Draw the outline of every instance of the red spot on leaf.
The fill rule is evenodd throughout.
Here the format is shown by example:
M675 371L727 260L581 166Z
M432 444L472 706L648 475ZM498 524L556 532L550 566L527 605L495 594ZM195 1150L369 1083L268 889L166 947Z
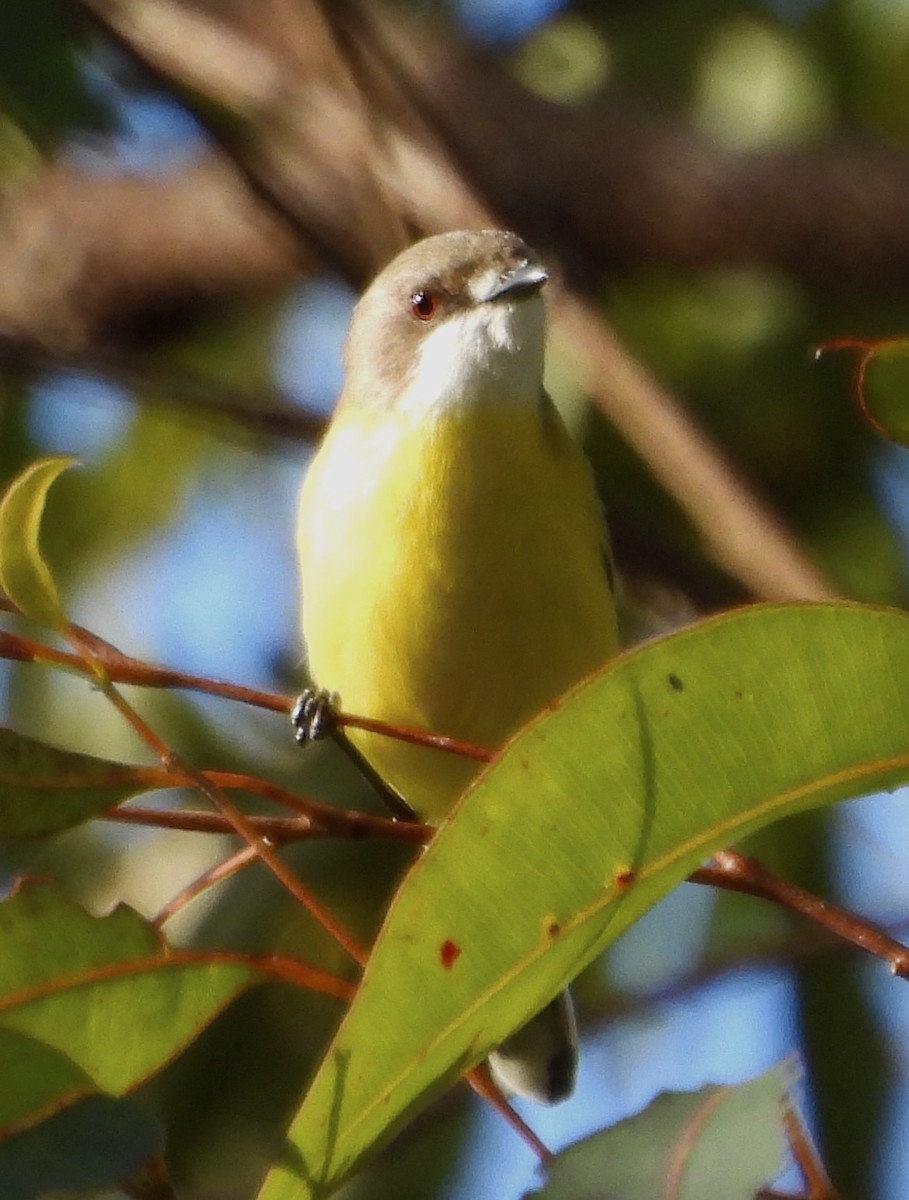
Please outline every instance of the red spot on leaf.
M635 878L635 873L632 869L628 869L617 872L615 876L615 885L620 891L624 890L634 882Z
M447 939L440 945L440 958L442 966L449 971L461 953L461 949L453 940Z

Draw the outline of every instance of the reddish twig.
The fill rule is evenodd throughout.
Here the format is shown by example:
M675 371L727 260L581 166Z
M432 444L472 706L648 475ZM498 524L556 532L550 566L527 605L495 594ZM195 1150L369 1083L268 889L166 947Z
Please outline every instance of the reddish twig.
M433 834L432 828L412 821L398 821L354 810L326 810L326 815L315 819L307 814L291 817L249 816L248 820L259 836L279 846L317 836L341 836L357 840L369 837L420 844L428 843ZM129 807L119 806L107 809L101 815L101 819L122 823L197 832L219 834L236 832L230 822L221 813L178 809L156 809L133 805ZM203 772L204 776L223 787L231 787L221 781L219 772ZM172 778L166 786L173 786Z
M269 842L261 837L246 815L234 805L224 790L214 784L201 773L183 762L131 706L113 685L103 661L96 656L95 650L99 645L108 646L92 635L84 637L81 628L69 625L66 634L105 696L142 740L152 749L175 784L193 787L202 793L226 818L234 829L255 852L287 890L301 903L359 965L365 964L368 952L281 860Z
M726 848L713 857L712 865L695 871L689 878L691 882L710 885L766 899L806 918L844 940L886 961L894 975L904 978L909 977L909 950L873 923L848 910L820 898L769 870L757 860Z
M552 1153L530 1127L510 1105L501 1091L492 1079L484 1062L466 1074L466 1079L474 1092L489 1103L506 1121L539 1158L543 1165L552 1158Z
M152 920L153 926L160 928L200 894L216 884L230 877L247 865L257 859L257 853L254 847L246 845L239 851L202 874L174 895Z
M70 630L88 650L95 661L102 666L110 682L144 687L189 690L247 704L270 711L289 714L296 699L228 682L150 665L122 653L118 649L81 626L71 625ZM393 724L340 711L335 716L335 725L376 733L409 743L427 746L485 763L492 761L498 753L492 749L406 725ZM61 650L16 634L0 631L0 658L58 666L84 674L91 673L82 655ZM0 611L15 613L19 610L7 599L0 595Z
M72 632L89 651L96 662L103 666L109 680L114 683L156 688L172 688L194 691L244 703L276 712L289 712L293 702L286 697L248 688L225 681L211 679L152 665L126 655L81 626L70 625ZM19 661L53 665L77 671L81 674L91 673L82 655L58 649L25 637L7 632L0 632L0 657ZM17 608L6 598L0 595L0 611L18 613Z
M793 1156L805 1179L807 1191L797 1196L771 1188L762 1190L759 1194L758 1200L840 1200L840 1196L830 1180L809 1137L802 1121L793 1109L787 1108L784 1114L784 1124Z
M807 1200L840 1200L839 1194L832 1183L799 1115L791 1106L787 1106L784 1116L785 1129L794 1158L803 1175L807 1188Z
M415 727L388 722L342 712L336 715L336 724L341 727L353 728L363 731L372 732L407 743L425 746L484 763L490 763L497 757L498 751L442 734L437 734Z

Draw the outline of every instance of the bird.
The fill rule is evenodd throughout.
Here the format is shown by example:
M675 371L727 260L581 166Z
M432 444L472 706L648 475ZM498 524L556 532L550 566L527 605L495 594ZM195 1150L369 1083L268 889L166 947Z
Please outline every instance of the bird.
M428 236L397 255L368 286L353 311L344 353L345 378L336 409L302 484L297 531L303 638L310 678L321 696L339 696L344 711L496 748L574 684L605 664L616 651L618 635L607 531L590 464L567 430L543 385L546 315L542 290L549 276L539 256L513 232L477 228ZM579 1051L572 1002L566 990L489 1055L490 1072L504 1092L551 1105L573 1092ZM478 762L369 732L344 730L357 752L403 810L432 825L439 825L479 771Z

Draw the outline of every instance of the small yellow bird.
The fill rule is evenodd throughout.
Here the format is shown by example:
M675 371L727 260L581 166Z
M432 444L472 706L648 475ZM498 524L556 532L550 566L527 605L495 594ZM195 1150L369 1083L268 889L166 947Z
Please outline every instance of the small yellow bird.
M346 346L344 387L334 418L302 486L298 532L303 635L313 683L338 693L347 712L442 733L495 749L568 687L609 660L618 642L605 527L588 463L564 427L542 384L546 315L540 291L548 276L535 254L512 232L457 231L426 239L403 252L380 273L356 305ZM489 1057L493 1075L507 1091L551 1104L571 1093L576 1072L577 1048L572 1005L566 991ZM378 775L420 818L439 824L480 768L472 761L369 733L350 731L349 738Z

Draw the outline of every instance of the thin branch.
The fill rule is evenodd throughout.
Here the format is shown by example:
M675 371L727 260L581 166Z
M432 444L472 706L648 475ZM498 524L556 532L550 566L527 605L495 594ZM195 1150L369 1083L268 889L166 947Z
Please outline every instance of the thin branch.
M189 690L247 704L273 712L289 714L296 702L293 698L223 681L150 665L124 654L108 642L81 626L71 625L84 646L89 646L96 661L103 665L109 681L144 687ZM495 750L459 739L410 726L386 722L338 711L333 717L337 725L380 734L405 742L429 747L484 763L492 761L496 755ZM82 656L54 648L16 634L0 631L0 658L57 666L86 674L93 674ZM0 611L14 613L18 610L9 599L0 594Z
M894 975L903 978L909 977L909 951L872 922L818 897L771 871L755 859L727 849L714 856L713 865L697 870L689 877L690 881L739 892L768 900L806 918L843 940L884 960Z
M258 855L255 847L248 845L202 874L179 891L153 918L152 924L159 929L194 899L218 883L233 876L244 867L257 860Z
M378 720L342 712L337 715L338 724L350 728L377 733L410 744L426 746L482 763L489 763L495 760L498 754L496 750L442 734L436 734L411 726Z
M158 757L165 769L171 774L174 784L194 787L202 793L216 809L220 810L237 832L295 899L301 903L358 964L365 965L367 950L337 920L315 895L294 874L281 860L267 841L260 837L246 815L235 806L224 791L210 782L203 774L182 761L129 704L112 683L101 660L95 656L93 646L100 640L90 636L86 639L75 626L68 626L67 636L77 650L84 658L101 691L143 741Z
M313 806L321 809L318 818L308 815L281 817L254 815L248 817L249 823L259 837L280 846L317 837L335 836L358 840L376 838L419 845L427 844L433 835L432 828L417 822L392 819L355 810ZM99 818L117 823L213 834L236 833L235 828L222 813L177 809L162 810L132 805L127 807L121 805L104 811ZM231 788L230 777L216 772L204 772L205 776L222 787ZM249 787L246 783L237 785L246 792L255 790L263 794L266 789ZM283 790L269 788L270 798L277 798L274 792ZM174 786L170 777L166 786Z
M89 349L50 347L38 341L0 331L0 369L67 372L88 377L98 376L141 394L143 403L177 408L182 415L198 416L207 420L222 418L253 433L295 442L312 443L320 437L326 424L324 416L296 405L288 398L275 392L262 394L246 392L184 369L174 369L138 351L93 346Z
M533 1130L512 1107L492 1078L485 1062L467 1073L465 1077L474 1092L489 1103L537 1156L542 1165L552 1159L552 1153Z
M799 1115L792 1107L787 1107L784 1116L785 1127L790 1146L797 1165L801 1171L807 1186L807 1200L840 1200L840 1196L829 1177L817 1151L812 1142L805 1126Z

